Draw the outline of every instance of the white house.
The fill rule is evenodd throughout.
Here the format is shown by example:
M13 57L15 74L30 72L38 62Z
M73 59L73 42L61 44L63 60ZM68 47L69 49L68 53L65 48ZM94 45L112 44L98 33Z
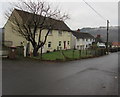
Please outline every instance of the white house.
M97 35L96 39L95 37L95 42L99 48L106 48L105 42L102 41L101 36L102 35Z
M79 49L83 50L81 49L87 49L91 46L94 41L95 43L95 39L91 34L77 31L72 31L72 48Z

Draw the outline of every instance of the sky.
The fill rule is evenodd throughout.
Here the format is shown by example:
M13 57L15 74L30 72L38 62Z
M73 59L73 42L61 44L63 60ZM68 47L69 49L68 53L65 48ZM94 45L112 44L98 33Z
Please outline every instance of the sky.
M69 0L70 1L66 0L46 0L49 2L54 6L57 6L61 11L66 13L69 14L70 19L66 20L65 23L71 28L69 29L75 30L80 29L86 27L93 27L106 26L106 20L109 20L110 22L110 26L117 26L118 24L118 1L120 0L85 0L90 5L100 14L106 19L101 18L98 14L97 14L86 4L85 4L84 0ZM7 20L5 17L4 13L11 7L9 2L16 2L19 0L7 0L7 3L5 0L1 0L0 3L0 14L1 12L0 17L0 28L2 28L5 24Z

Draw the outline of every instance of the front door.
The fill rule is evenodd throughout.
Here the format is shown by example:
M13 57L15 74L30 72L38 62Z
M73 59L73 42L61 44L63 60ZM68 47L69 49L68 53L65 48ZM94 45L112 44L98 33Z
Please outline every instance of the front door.
M66 41L64 41L64 49L66 49Z

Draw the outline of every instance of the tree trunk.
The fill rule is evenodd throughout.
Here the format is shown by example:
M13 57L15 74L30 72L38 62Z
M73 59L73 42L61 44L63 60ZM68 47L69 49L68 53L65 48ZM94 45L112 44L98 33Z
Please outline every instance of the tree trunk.
M42 48L41 46L41 50L40 57L42 61Z
M33 52L33 56L38 56L38 49L36 48L34 48Z

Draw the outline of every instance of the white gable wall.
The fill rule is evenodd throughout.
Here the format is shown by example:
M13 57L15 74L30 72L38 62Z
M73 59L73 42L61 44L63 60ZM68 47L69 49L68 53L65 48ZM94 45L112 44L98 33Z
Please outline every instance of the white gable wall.
M76 39L76 44L75 48L78 49L86 49L90 47L94 41L94 39L84 39L80 38L82 39Z

